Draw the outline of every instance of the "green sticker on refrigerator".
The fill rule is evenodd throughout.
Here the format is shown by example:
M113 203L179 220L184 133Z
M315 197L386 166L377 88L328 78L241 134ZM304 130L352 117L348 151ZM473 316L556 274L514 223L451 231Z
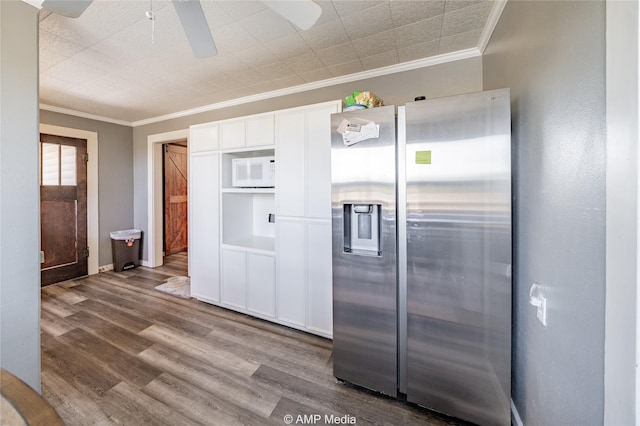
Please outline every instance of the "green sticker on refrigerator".
M431 152L430 150L428 151L416 151L415 163L418 164L431 164Z

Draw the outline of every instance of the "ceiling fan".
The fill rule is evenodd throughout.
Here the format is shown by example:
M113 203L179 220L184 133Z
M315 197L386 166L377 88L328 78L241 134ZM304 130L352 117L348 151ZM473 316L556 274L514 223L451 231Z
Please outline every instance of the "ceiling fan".
M203 10L199 0L171 0L193 51L196 57L201 58L213 57L218 53ZM322 8L312 0L260 0L263 4L301 29L306 30L315 24L322 12ZM78 18L94 0L40 0L40 7L65 17ZM27 2L34 4L33 0Z

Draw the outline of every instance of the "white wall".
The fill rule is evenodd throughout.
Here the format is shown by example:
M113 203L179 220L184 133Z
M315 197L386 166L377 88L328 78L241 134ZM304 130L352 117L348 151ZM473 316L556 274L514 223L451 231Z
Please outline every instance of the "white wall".
M7 1L1 0L0 5L0 366L20 378L36 390L40 392L40 342L39 317L40 311L39 222L38 142L38 14L36 9L21 1L13 0Z

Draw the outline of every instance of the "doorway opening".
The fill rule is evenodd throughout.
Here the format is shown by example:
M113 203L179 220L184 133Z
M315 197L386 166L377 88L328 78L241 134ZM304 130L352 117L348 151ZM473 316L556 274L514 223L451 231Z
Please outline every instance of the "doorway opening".
M153 268L164 265L164 236L163 185L163 146L168 143L187 140L188 145L189 129L176 130L178 131L147 135L147 213L148 227L145 234L142 265ZM137 221L145 221L144 217L137 218L135 211L133 218Z
M166 256L188 251L188 163L187 140L182 140L163 144L163 209L164 213L163 220L163 249Z

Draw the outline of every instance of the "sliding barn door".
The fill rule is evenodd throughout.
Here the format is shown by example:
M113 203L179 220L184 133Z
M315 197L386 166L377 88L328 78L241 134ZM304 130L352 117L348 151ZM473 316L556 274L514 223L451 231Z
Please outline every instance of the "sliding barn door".
M169 255L187 250L188 246L188 238L187 216L188 212L187 201L187 147L173 144L166 144L164 151L164 171L165 193L164 197L165 249L165 255Z

